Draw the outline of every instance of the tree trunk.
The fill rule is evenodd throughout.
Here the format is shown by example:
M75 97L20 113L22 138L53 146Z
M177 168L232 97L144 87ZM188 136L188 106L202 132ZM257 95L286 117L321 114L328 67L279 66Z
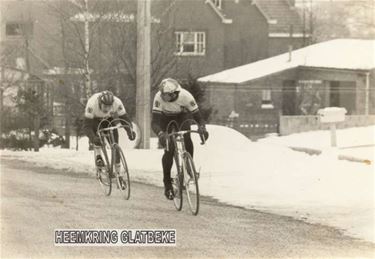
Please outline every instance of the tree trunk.
M71 148L70 147L70 136L71 120L69 110L69 102L68 100L65 104L65 141L63 147L67 149Z
M39 140L40 124L40 115L38 114L36 114L34 120L34 138L33 142L34 150L35 152L39 152Z
M0 125L0 148L2 145L2 132L3 132L2 130L4 121L3 118L4 114L3 113L3 88L0 88L0 117L1 115L0 120L1 120ZM1 85L0 87L2 87Z

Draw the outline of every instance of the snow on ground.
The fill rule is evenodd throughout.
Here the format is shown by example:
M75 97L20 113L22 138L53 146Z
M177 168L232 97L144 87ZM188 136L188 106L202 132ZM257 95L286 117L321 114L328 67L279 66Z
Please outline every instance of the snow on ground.
M346 234L374 242L375 213L374 194L375 184L373 151L375 131L375 126L338 130L338 148L330 148L329 131L310 132L281 137L272 137L253 142L234 130L220 126L208 125L210 137L206 145L199 145L199 137L193 137L195 148L194 156L197 169L201 170L200 187L201 194L211 196L226 203L289 216L310 222L333 226L343 230ZM1 156L6 157L10 156L33 162L40 165L80 172L94 173L93 152L87 150L87 138L82 138L79 143L80 151L47 148L43 148L39 153L2 151ZM140 181L162 186L161 158L163 151L156 148L156 139L152 139L150 150L134 150L125 140L125 133L121 133L120 140L128 147L124 147L131 174L132 180ZM350 154L372 156L372 164L358 163L338 159L338 155L343 153ZM292 151L288 146L315 148L322 151L321 155L310 155L300 152ZM203 207L201 213L205 213ZM360 149L362 154L357 153Z

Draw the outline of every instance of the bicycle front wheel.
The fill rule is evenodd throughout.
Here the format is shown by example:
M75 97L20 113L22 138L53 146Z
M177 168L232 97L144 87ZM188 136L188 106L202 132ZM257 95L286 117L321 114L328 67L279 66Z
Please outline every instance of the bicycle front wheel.
M184 185L186 189L187 198L189 205L191 211L193 215L197 215L199 211L199 202L200 204L199 189L197 175L194 163L190 153L186 152L184 156Z
M120 157L120 168L117 168L116 177L119 190L122 192L123 197L127 200L130 198L130 179L129 172L125 157L121 148L117 145L116 146L116 152Z
M172 182L173 194L174 195L173 200L175 208L179 211L182 209L183 201L182 187L183 181L182 177L183 179L182 173L179 167L178 159L175 155L175 164L177 172L175 176L175 177L172 178Z
M104 153L105 159L102 161L104 162L104 166L102 167L97 167L96 165L96 171L97 179L99 182L106 196L108 196L111 194L112 188L112 180L109 175L110 169L106 152L106 150L103 150L103 155Z

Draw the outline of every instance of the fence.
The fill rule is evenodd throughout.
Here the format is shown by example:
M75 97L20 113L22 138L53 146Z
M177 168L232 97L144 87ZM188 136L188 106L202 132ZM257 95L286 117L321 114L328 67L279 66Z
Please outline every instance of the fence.
M270 133L278 133L279 121L278 114L274 113L270 114L254 115L248 119L243 119L241 120L236 118L232 119L224 119L212 121L209 123L226 126L234 129L240 132L244 135L251 139L256 139Z
M280 135L287 135L295 133L310 131L319 130L324 130L329 129L329 124L325 123L320 123L319 116L280 116L280 124L279 131ZM345 117L345 121L337 123L337 128L342 128L359 127L364 126L375 125L375 115L350 115Z

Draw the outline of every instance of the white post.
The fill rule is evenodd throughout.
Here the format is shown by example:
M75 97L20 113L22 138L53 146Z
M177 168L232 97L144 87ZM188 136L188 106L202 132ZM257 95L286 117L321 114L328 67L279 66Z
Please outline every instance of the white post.
M369 115L369 102L370 86L370 74L368 71L366 74L366 78L365 95L365 115Z
M90 37L89 32L89 16L88 18L89 13L88 4L88 0L86 0L84 1L85 5L85 13L87 16L85 17L84 24L84 31L85 43L84 47L85 55L85 82L87 94L87 97L91 96L93 93L92 94L91 83L90 71L89 64Z
M137 17L137 59L136 82L136 116L141 132L141 137L140 148L146 149L150 149L150 77L150 67L151 53L150 49L151 15L151 0L138 0Z
M331 139L331 145L332 147L336 147L337 145L336 130L336 124L334 123L330 123L330 127Z

